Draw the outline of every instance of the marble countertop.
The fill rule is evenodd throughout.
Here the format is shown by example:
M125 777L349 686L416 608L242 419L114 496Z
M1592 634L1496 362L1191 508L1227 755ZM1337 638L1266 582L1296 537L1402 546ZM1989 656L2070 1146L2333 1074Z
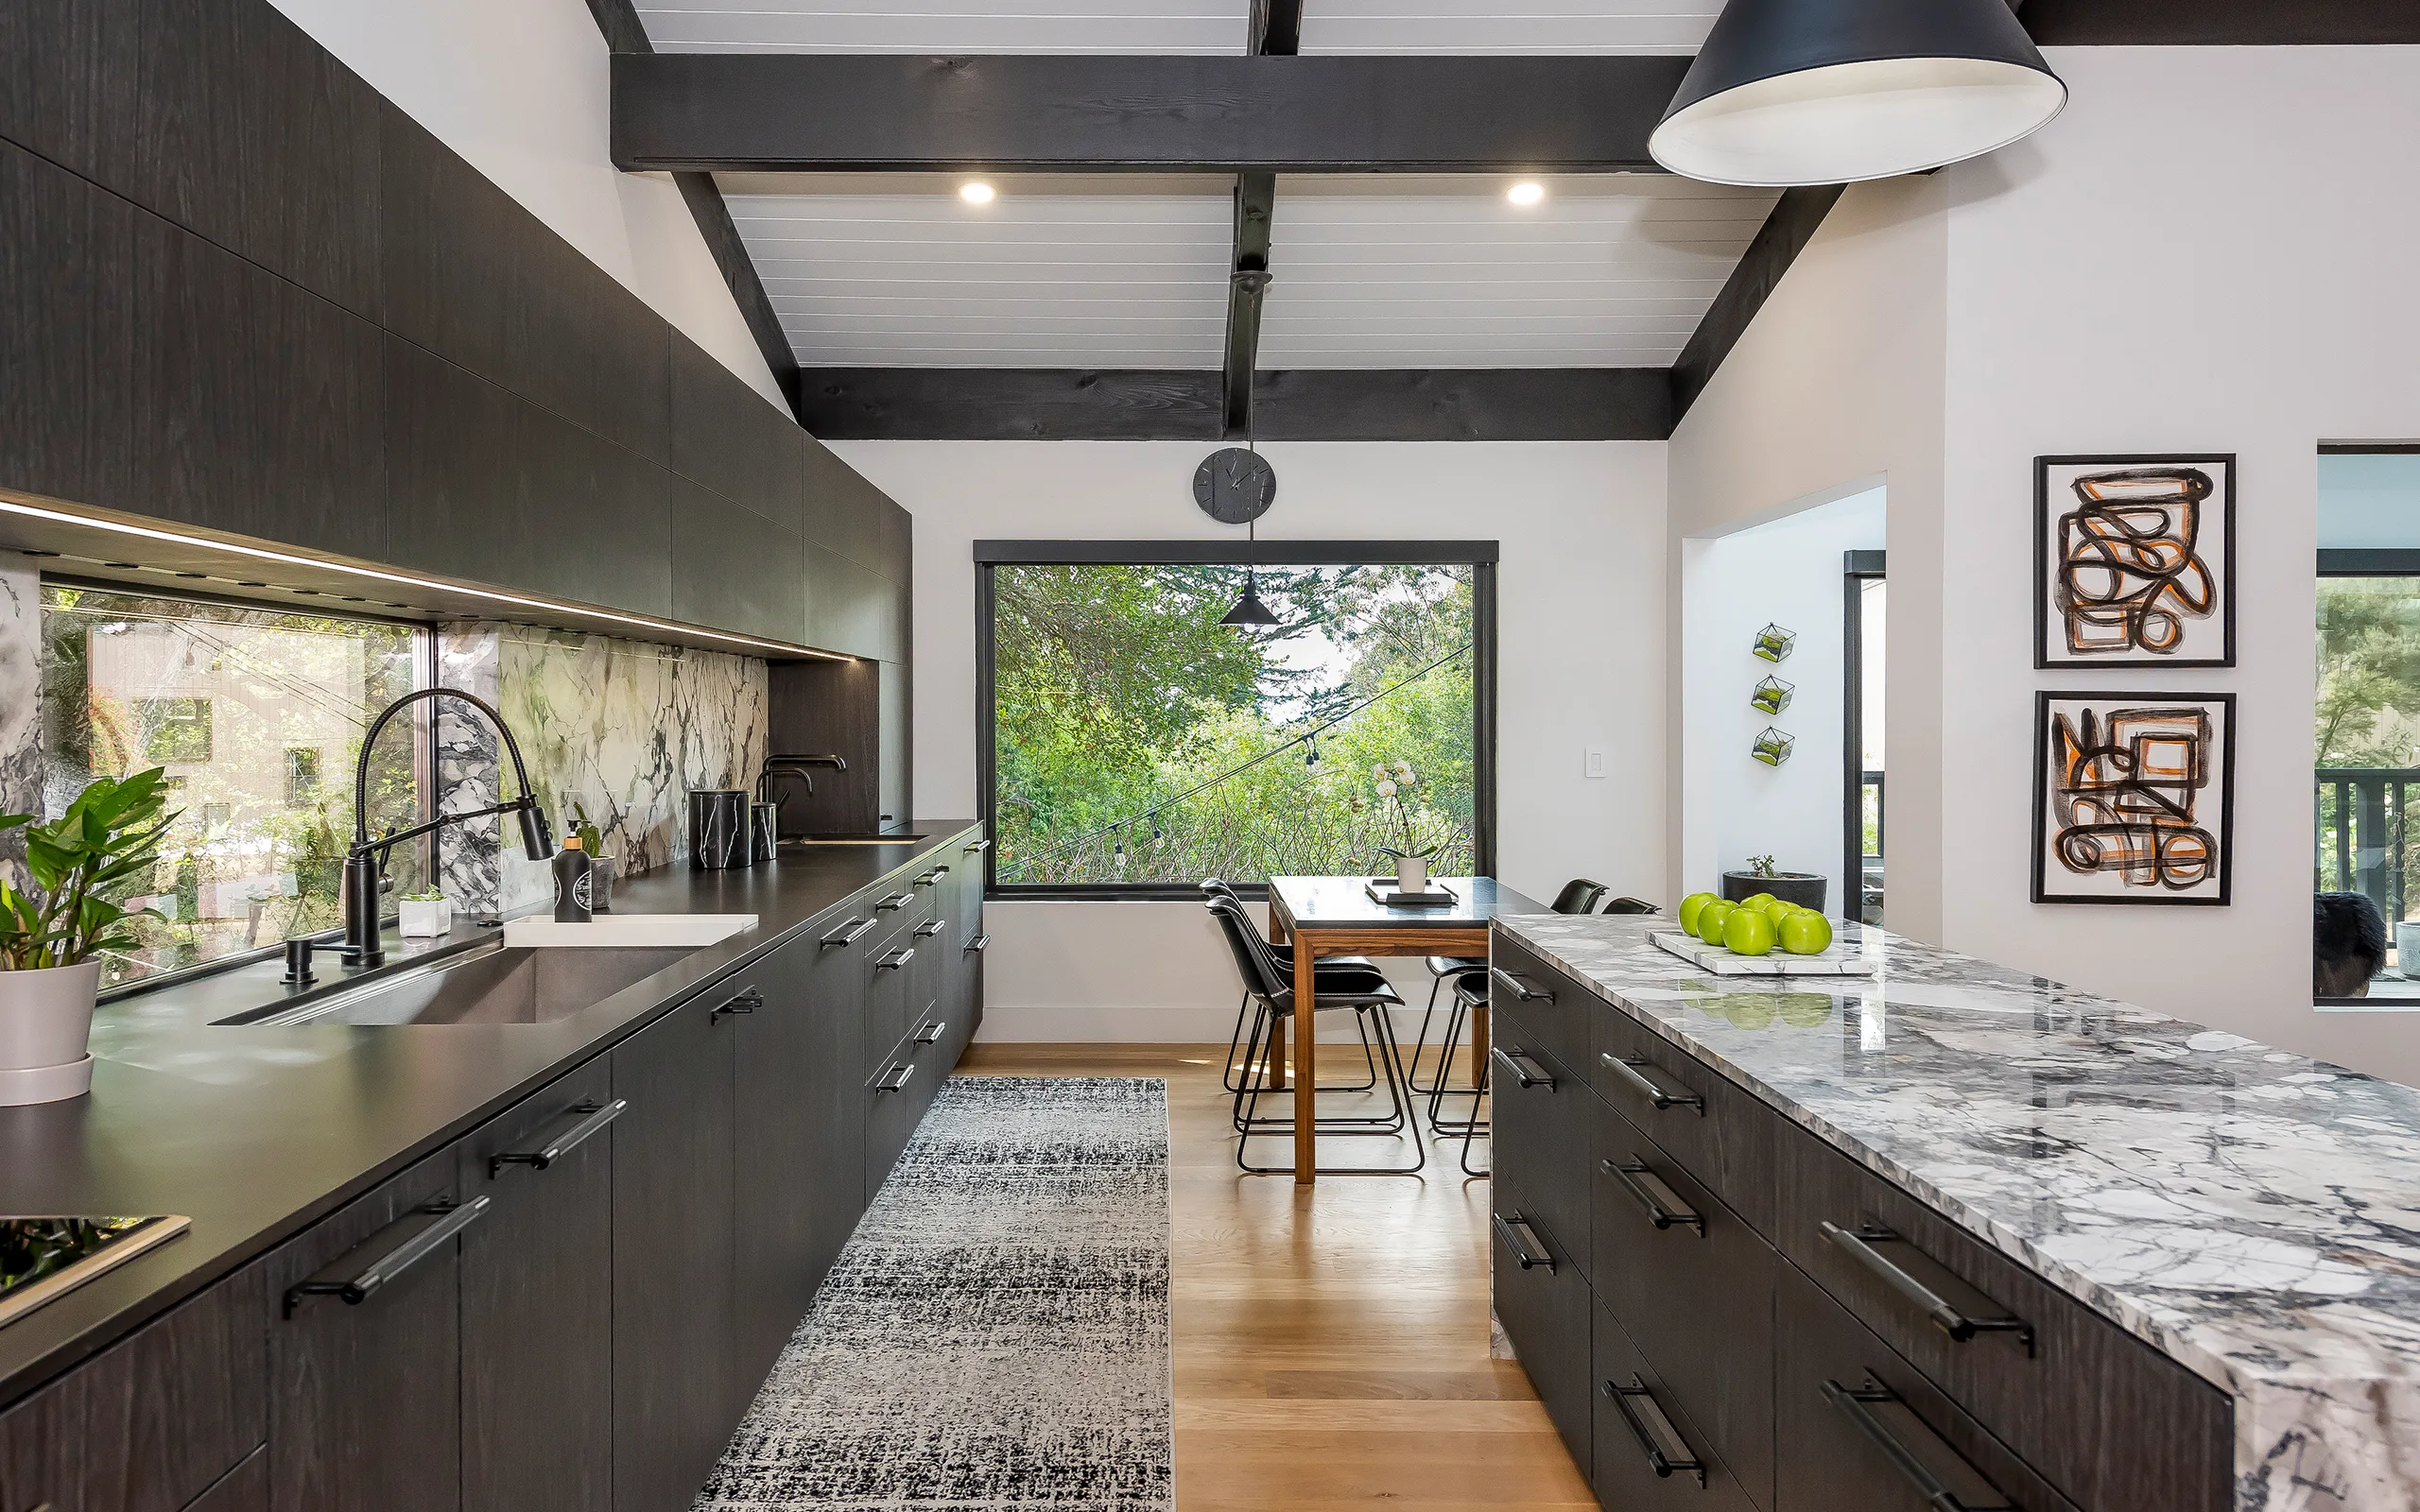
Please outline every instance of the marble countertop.
M1656 949L1646 937L1653 920L1546 915L1498 920L1498 926L1773 1108L2234 1397L2240 1512L2420 1510L2420 1091L1866 927L1863 947L1880 959L1875 978L1718 978Z

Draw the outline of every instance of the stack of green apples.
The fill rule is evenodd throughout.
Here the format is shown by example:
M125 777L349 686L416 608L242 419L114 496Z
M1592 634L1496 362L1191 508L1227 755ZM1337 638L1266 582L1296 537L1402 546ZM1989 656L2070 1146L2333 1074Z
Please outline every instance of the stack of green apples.
M1834 937L1830 920L1821 913L1762 892L1733 903L1706 891L1685 897L1678 909L1682 929L1703 941L1745 955L1763 956L1778 948L1788 954L1817 955L1828 949Z

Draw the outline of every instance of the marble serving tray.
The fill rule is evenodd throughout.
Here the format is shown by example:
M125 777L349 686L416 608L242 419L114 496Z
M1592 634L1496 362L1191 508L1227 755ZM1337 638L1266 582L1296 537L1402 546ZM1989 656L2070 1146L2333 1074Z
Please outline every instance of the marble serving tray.
M1862 954L1861 945L1838 940L1824 953L1814 955L1789 955L1777 951L1767 956L1748 956L1707 944L1683 932L1653 932L1649 937L1657 947L1715 974L1728 976L1839 976L1874 974L1876 962Z

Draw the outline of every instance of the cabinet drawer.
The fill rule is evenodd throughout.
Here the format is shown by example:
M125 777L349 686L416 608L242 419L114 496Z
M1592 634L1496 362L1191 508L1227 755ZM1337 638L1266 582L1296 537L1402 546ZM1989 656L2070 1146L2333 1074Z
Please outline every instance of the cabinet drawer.
M1584 1078L1592 1038L1591 1022L1600 1011L1614 1011L1594 993L1498 931L1490 935L1490 1003L1495 1021L1515 1020L1530 1028L1539 1046L1565 1069Z
M1793 1132L1786 1153L1781 1249L1855 1316L2063 1490L2086 1506L2137 1512L2202 1512L2225 1503L2231 1483L2232 1407L2223 1394L1808 1134Z
M1597 1091L1758 1231L1771 1239L1775 1230L1776 1170L1782 1140L1791 1132L1777 1114L1713 1069L1666 1040L1621 1009L1609 1005L1596 1016L1591 1052L1580 1064Z
M268 1459L266 1448L256 1451L187 1506L184 1512L269 1512Z
M871 1203L930 1106L946 1067L941 1064L935 1046L921 1044L912 1032L898 1041L865 1083L866 1130L866 1199Z
M1705 1436L1693 1440L1720 1457L1754 1501L1770 1503L1772 1479L1772 1299L1780 1260L1771 1246L1613 1108L1592 1098L1595 1109L1592 1274L1599 1295L1659 1373L1658 1399L1685 1412ZM1600 1424L1612 1404L1599 1403Z
M1589 1348L1591 1297L1587 1282L1572 1263L1574 1251L1562 1235L1523 1205L1499 1174L1493 1183L1491 1265L1494 1311L1520 1363L1583 1476L1591 1473L1593 1423Z
M1538 1219L1569 1240L1583 1272L1589 1268L1580 1252L1589 1245L1590 1147L1593 1100L1583 1084L1558 1064L1525 1022L1498 1020L1490 1055L1489 1075L1494 1160L1499 1177L1523 1194Z
M2076 1512L2076 1507L1795 1269L1783 1267L1776 1305L1776 1512L1938 1512L1943 1507L2021 1508L2023 1512ZM2213 1502L2200 1512L2219 1512L2225 1503ZM2115 1503L2104 1512L2133 1512Z
M1600 1506L1626 1512L1750 1512L1757 1503L1680 1403L1665 1379L1648 1362L1611 1312L1599 1303L1592 1325L1595 1464L1593 1481Z

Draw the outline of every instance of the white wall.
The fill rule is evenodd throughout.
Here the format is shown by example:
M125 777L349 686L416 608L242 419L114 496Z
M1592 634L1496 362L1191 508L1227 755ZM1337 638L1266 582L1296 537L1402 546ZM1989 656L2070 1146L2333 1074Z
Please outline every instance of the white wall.
M1720 872L1741 868L1751 855L1772 854L1782 869L1812 872L1830 878L1825 910L1845 916L1857 902L1853 880L1843 877L1843 744L1846 688L1844 552L1885 548L1885 490L1874 490L1695 545L1684 562L1682 801L1693 810L1682 829L1696 849L1682 857L1681 871L1693 889L1719 890ZM1764 714L1747 701L1755 683L1768 673L1794 686L1791 704L1778 716ZM1757 659L1749 649L1767 622L1797 633L1789 660L1778 665ZM1768 767L1748 754L1755 736L1770 725L1797 738L1785 765Z
M1287 539L1490 539L1499 541L1498 874L1544 900L1573 876L1589 875L1618 891L1664 900L1664 447L1657 443L1276 443L1264 446L1279 476L1278 497L1260 538L1273 557ZM1200 539L1230 534L1194 507L1190 476L1209 446L1183 442L839 442L833 449L914 514L916 792L925 813L976 813L974 541L977 539ZM1225 1038L1236 997L1233 971L1199 907L1188 903L993 903L986 921L995 939L987 967L987 1039L1198 1040ZM1609 753L1609 777L1586 780L1582 753L1593 746ZM1406 978L1426 996L1426 974Z
M676 187L666 175L624 175L609 162L609 49L582 0L270 0L339 60L775 404L787 406Z

